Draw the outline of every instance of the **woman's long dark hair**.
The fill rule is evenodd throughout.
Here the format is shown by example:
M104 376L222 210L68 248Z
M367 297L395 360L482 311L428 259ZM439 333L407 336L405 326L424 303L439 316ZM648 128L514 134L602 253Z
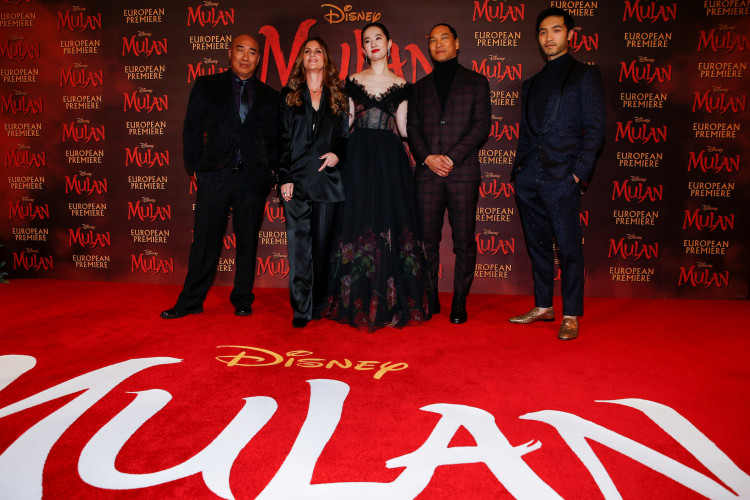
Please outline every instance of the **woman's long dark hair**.
M310 41L314 41L318 43L323 50L325 66L323 73L323 85L327 92L329 108L334 116L348 112L348 99L344 93L342 85L338 78L338 71L335 64L330 57L330 52L324 41L318 37L309 37L303 44L297 56L287 84L291 91L286 97L286 103L290 106L298 106L302 105L301 93L306 82L306 71L303 66L303 58L305 49Z

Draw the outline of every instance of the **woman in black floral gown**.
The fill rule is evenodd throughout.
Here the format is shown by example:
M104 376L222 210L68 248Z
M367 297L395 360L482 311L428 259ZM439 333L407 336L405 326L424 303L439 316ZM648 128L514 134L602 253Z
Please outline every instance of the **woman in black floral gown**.
M387 68L391 42L386 28L378 23L371 23L362 30L363 49L371 67L346 79L345 89L350 99L350 130L346 164L342 170L345 198L337 218L330 271L329 292L323 316L369 331L386 326L403 326L430 318L425 270L425 254L419 231L411 166L400 136L405 136L406 113L409 85Z

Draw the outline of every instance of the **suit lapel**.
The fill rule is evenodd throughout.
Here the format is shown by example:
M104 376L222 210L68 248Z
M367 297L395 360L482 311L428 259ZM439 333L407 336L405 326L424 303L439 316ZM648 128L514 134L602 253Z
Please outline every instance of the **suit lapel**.
M464 78L463 67L459 65L453 80L449 89L448 95L446 99L445 106L442 110L442 114L441 116L446 114L447 110L451 108L455 99L455 95L462 87L464 83ZM435 90L436 100L437 96L436 86L432 85ZM438 105L439 107L439 100Z
M433 73L424 77L430 80L426 81L425 90L425 103L426 107L433 109L440 109L440 104L435 81Z

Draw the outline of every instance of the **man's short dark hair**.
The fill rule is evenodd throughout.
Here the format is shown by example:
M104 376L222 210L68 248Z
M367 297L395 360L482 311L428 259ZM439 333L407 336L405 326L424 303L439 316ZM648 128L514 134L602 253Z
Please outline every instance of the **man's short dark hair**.
M451 33L454 39L458 39L458 36L456 30L450 25L446 23L440 23L436 24L431 28L430 33L437 27L440 26L444 26L448 28L448 29Z
M548 17L553 16L559 16L563 17L565 25L568 31L572 31L575 26L575 21L573 17L565 10L560 8L552 7L544 10L539 14L536 20L535 28L535 32L538 33L541 22Z

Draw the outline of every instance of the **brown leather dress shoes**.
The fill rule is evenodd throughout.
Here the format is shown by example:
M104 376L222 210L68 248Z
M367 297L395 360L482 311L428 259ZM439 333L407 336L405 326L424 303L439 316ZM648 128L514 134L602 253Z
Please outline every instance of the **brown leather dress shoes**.
M520 324L527 324L532 323L536 321L550 321L554 320L555 314L554 309L550 309L546 311L542 311L539 307L534 307L533 309L526 313L522 315L516 316L509 319L510 322Z
M578 320L573 318L564 318L562 322L559 330L558 337L561 340L572 340L578 337L578 332L579 328Z

